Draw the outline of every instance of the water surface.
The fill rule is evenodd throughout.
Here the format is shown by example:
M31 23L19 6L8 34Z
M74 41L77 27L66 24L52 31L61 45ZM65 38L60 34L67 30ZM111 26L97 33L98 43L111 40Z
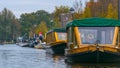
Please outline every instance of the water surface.
M54 55L48 54L47 55L46 50L42 49L37 49L26 47L21 47L14 44L8 44L6 45L0 45L0 68L120 68L120 63L93 63L95 64L91 63L65 63L64 61L65 57L60 55Z

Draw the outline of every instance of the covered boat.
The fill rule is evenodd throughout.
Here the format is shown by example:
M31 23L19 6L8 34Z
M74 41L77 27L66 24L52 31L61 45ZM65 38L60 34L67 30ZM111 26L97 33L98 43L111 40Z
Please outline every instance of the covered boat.
M65 37L67 37L66 30L62 28L58 29L56 29L50 30L50 31L46 33L46 44L48 47L48 51L46 52L50 52L52 54L64 54L65 51L64 51L66 47L67 38Z
M120 35L120 30L119 25L120 27L120 21L112 19L100 18L85 18L87 19L75 20L74 20L70 22L66 25L66 29L68 34L67 47L65 50L66 61L69 62L82 62L80 63L84 62L86 63L93 62L93 63L100 62L120 62L120 37L119 33Z

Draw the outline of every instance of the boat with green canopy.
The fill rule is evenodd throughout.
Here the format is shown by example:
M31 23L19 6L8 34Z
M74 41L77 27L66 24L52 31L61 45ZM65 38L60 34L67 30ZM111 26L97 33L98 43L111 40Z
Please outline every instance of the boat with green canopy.
M119 25L120 27L120 21L118 20L102 18L87 18L79 20L74 20L68 23L67 22L66 28L68 41L67 39L67 48L65 50L65 55L67 59L65 60L68 62L83 62L87 63L92 62L120 62L120 30Z
M53 29L47 32L46 35L46 44L49 48L48 47L47 52L50 52L52 54L64 54L66 46L67 40L66 36L67 38L67 36L65 28L56 28L58 29Z

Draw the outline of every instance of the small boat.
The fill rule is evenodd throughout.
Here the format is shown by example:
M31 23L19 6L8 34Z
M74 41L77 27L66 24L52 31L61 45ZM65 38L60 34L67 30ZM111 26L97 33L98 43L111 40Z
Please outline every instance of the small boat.
M35 44L34 48L39 49L43 49L44 47L40 44L36 45Z
M17 44L22 47L28 47L30 45L26 42L27 43L20 42Z
M29 47L33 48L34 46L34 40L29 40L28 44L29 46Z
M79 62L84 63L82 62L87 63L97 63L110 62L114 63L112 62L120 62L120 30L119 25L120 27L120 21L112 19L100 18L85 18L87 19L75 20L74 20L70 22L66 25L67 37L68 35L67 48L65 50L66 62Z
M25 37L19 37L18 36L16 45L18 45L22 47L28 47L29 45L28 40L26 39L23 38Z
M34 48L39 49L44 49L45 47L45 42L42 43L41 41L36 45L35 44Z
M66 47L67 37L66 30L61 28L60 29L56 29L50 30L50 31L46 33L46 48L47 46L46 50L52 54L64 54L65 50L64 50Z

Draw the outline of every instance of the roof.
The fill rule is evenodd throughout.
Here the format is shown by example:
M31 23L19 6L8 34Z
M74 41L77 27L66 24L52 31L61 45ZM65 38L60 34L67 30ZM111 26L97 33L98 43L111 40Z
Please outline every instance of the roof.
M109 27L116 26L120 26L120 20L111 19L103 18L86 18L84 19L78 20L74 20L70 22L67 23L66 28L71 27L71 26L74 27L76 26L81 27Z
M47 33L54 32L66 32L65 28L55 28L57 29L53 29L47 32Z

